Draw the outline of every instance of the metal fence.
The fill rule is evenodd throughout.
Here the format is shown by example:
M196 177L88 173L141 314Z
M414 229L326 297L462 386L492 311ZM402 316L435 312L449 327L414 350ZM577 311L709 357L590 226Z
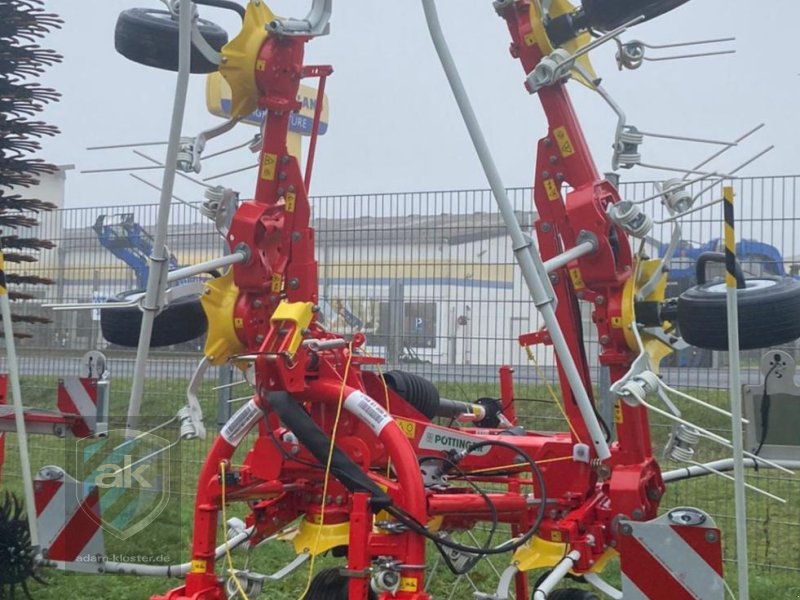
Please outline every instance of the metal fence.
M516 267L505 229L488 190L449 191L314 197L312 202L316 232L322 313L328 327L345 333L366 332L369 352L387 358L388 368L400 368L424 374L452 395L471 400L495 392L499 365L512 364L520 396L527 396L520 409L525 426L542 430L564 428L546 404L539 373L516 342L517 336L541 327ZM56 302L102 302L138 286L134 269L102 244L94 225L118 220L136 224L146 232L156 222L156 205L61 210L45 216L36 236L56 241L57 248L42 253L40 262L24 268L27 273L54 279L54 286L25 289L37 298L15 307L18 312L47 315L53 324L32 329L33 337L19 342L26 403L53 408L57 378L80 373L80 355L95 348L107 353L112 379L112 409L124 416L135 351L111 346L101 339L98 311L52 312L41 305ZM745 271L793 273L800 220L796 206L799 177L765 177L736 180L738 236L763 244L745 259ZM763 470L749 475L750 482L790 500L785 506L750 496L750 553L754 564L800 572L800 483ZM183 390L200 357L203 340L153 352L145 400L146 424L171 416L186 402ZM691 348L670 359L662 375L673 386L692 390L720 406L727 405L726 355ZM176 204L167 244L178 266L220 255L223 245L212 224L191 205ZM696 505L709 510L729 537L726 553L733 558L733 492L730 482L714 477L671 485L665 505ZM682 252L723 236L720 204L682 219ZM212 390L217 381L228 381L229 371L210 372L203 390L206 423L212 432L237 402L235 388ZM509 190L521 226L529 231L536 217L528 187ZM181 470L193 474L204 458L207 442L193 441L181 445ZM658 222L667 216L656 199L650 203L656 224L651 234L655 240L669 240L672 224ZM763 378L757 366L761 352L749 352L743 359L744 383L757 383ZM584 311L587 350L598 382L597 347L588 307ZM652 183L621 184L622 197L642 200L655 194ZM18 478L13 435L9 434L4 478ZM35 459L53 455L53 440L32 437L31 444ZM553 357L547 349L534 350L546 377L553 378ZM654 444L664 444L670 428L663 420L653 419ZM707 415L706 425L728 437L730 422ZM705 445L699 461L725 456L726 450ZM719 186L704 192L698 202L720 198ZM686 278L674 277L671 285L677 291L689 284ZM675 273L687 269L689 259L676 257ZM661 248L653 241L645 250L655 256ZM692 193L703 193L701 182L691 187ZM191 483L183 491L192 496Z

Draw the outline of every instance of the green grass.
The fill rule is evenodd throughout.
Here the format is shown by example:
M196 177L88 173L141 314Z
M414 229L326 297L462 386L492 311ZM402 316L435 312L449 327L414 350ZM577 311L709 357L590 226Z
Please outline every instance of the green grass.
M751 482L790 499L788 505L781 505L748 491L750 559L755 564L793 567L795 571L756 567L751 572L751 597L755 600L800 598L800 504L798 500L798 483L789 481L773 471L748 475ZM197 474L210 441L193 440L182 445L180 456L174 458L175 485L180 488L174 503L157 523L125 542L106 536L107 555L163 554L173 563L187 561L192 531L193 495ZM155 578L116 576L91 576L47 570L48 586L34 585L34 599L46 600L114 598L120 600L145 598L179 585L180 581ZM733 496L731 484L712 476L671 485L661 506L694 505L714 515L723 532L726 558L734 559L733 520ZM532 430L565 430L563 419L543 386L517 386L516 395L522 399L516 406L521 422ZM153 426L171 415L184 403L185 381L149 380L146 386L143 408L143 428ZM68 441L47 437L31 437L31 459L35 469L46 464L63 464L73 450ZM249 566L258 572L271 573L285 565L294 555L287 543L274 542L253 552L249 559ZM26 405L49 408L54 406L55 377L27 377L22 380ZM496 385L444 383L438 385L443 396L458 399L471 399L498 394ZM271 584L263 597L278 600L294 600L304 585L308 570L302 567L296 575L278 584ZM684 402L680 407L688 419L698 421L728 437L730 421ZM1 487L21 493L13 434L9 435L8 456ZM130 381L116 379L112 386L111 415L123 415L126 411ZM432 591L439 597L447 597L453 585L458 585L456 598L471 598L470 588L465 581L456 582L449 574L438 579ZM496 576L488 563L482 563L471 575L484 592L493 586ZM661 448L668 434L670 424L656 415L651 421L655 448ZM205 413L212 421L216 411L216 398L209 382L201 391ZM698 460L710 460L730 454L727 450L704 440ZM724 391L688 390L708 401L723 407L726 401ZM726 580L736 590L735 564L727 562ZM235 566L242 568L249 557L238 550L234 555ZM611 583L618 584L618 571L612 566L607 573ZM326 557L320 561L317 569L336 562ZM503 570L505 557L493 560L498 570ZM231 507L231 515L245 516L240 507ZM678 466L664 461L663 470ZM166 437L174 436L174 431L161 432Z

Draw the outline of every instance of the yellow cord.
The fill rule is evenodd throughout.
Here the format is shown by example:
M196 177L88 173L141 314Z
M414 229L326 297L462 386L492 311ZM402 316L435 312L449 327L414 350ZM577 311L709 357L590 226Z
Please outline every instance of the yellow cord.
M228 573L233 579L239 594L243 600L249 600L237 576L236 575L229 546L226 542L224 546L228 564ZM222 516L224 526L227 526L226 497L226 465L224 461L220 462Z
M526 467L525 463L516 463L512 464L491 467L467 471L466 475L486 473L505 470L513 468L517 468ZM560 457L533 461L538 465L569 460L573 460L572 456Z
M579 443L582 443L579 436L576 431L567 414L565 409L562 405L549 380L541 368L534 353L526 346L526 353L529 359L534 365L540 379L544 381L546 387L555 403L565 420L572 434Z
M391 415L389 391L380 363L376 363L377 372L383 386L384 392L384 396L386 407L386 411ZM391 458L387 462L386 476L388 480L391 476ZM373 355L363 348L360 349L366 357L372 357Z
M386 410L391 416L390 401L388 386L381 368L380 364L376 364L378 375L382 383L384 390L384 395L386 406ZM386 474L388 480L391 476L391 460L390 457L387 461L387 465ZM364 351L367 356L369 356L368 352Z
M347 385L347 381L352 360L353 347L351 342L348 347L348 357L346 363L340 391L335 419L331 437L328 455L325 468L323 488L320 512L320 519L314 543L314 547L310 549L311 555L308 577L305 588L297 600L303 600L310 589L313 578L316 555L315 551L319 544L324 526L324 513L330 475L333 453L338 429L344 401L344 395Z

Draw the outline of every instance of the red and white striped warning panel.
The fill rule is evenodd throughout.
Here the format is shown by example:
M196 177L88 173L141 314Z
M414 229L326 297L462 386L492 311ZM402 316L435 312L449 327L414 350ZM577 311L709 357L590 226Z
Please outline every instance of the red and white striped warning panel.
M99 399L97 379L77 376L69 376L60 380L58 387L57 405L59 412L76 415L81 419L73 427L72 431L75 436L81 438L104 433L108 430L105 415L105 410L102 399Z
M646 522L623 521L620 525L620 541L619 545L622 575L622 588L624 600L724 600L724 590L720 533L710 516L696 508L676 508L656 519Z
M40 543L49 560L57 563L58 567L73 571L96 572L100 559L105 556L103 533L101 528L100 497L96 486L89 487L71 477L60 468L55 466L47 466L39 470L34 484L35 500Z

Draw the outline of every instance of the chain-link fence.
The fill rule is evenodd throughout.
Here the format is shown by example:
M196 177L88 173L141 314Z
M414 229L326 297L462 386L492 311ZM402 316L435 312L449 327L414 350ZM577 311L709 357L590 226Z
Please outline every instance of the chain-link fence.
M497 371L500 365L513 365L522 423L533 430L554 430L566 427L553 409L542 379L555 380L552 353L546 348L534 348L539 371L516 341L519 336L541 326L516 266L505 228L488 190L451 191L315 197L312 201L319 267L321 315L328 327L343 333L366 332L369 352L386 358L388 368L411 370L432 379L450 397L471 400L497 392ZM81 355L96 348L107 354L112 381L112 413L125 417L135 351L107 344L101 337L98 310L53 311L44 304L105 302L141 286L147 272L148 232L155 227L156 205L61 210L45 216L36 236L54 241L57 248L42 252L40 261L25 268L30 273L55 280L54 286L24 289L37 297L14 310L50 317L53 324L39 327L32 338L18 342L26 404L54 409L56 381L60 376L82 374ZM735 180L740 258L746 273L796 275L797 240L800 221L796 208L798 177L773 177ZM750 483L790 500L784 505L750 494L750 556L757 565L800 571L800 484L771 470L748 474ZM143 408L146 427L172 416L185 404L185 388L201 356L202 340L152 352ZM726 355L690 348L670 356L662 370L664 380L720 406L727 406ZM187 265L220 255L224 246L213 225L193 205L175 204L168 239L171 266ZM721 249L722 223L720 204L681 219L682 238L670 275L670 292L676 294L693 283L693 261L700 249ZM670 486L665 506L696 505L709 511L728 535L727 556L733 558L733 490L731 482L711 476ZM201 391L207 426L212 433L242 398L239 386L214 387L231 382L231 372L210 370ZM657 198L644 206L656 222L643 250L652 257L663 253L674 227ZM192 476L205 456L207 441L196 440L182 443L180 470ZM530 231L535 220L530 188L509 190L521 226ZM588 306L582 306L587 350L597 381L603 380L597 362L597 344ZM743 357L743 382L754 385L764 380L759 365L762 352L747 352ZM697 410L686 413L725 437L730 437L730 421ZM31 437L34 460L54 462L52 438ZM652 183L622 184L623 198L643 200L656 194ZM19 478L14 437L8 434L4 478ZM729 450L708 443L699 448L697 460L706 461L729 455ZM662 447L670 431L668 421L653 419L653 443ZM712 201L722 195L717 185L697 201ZM705 181L687 188L694 194L701 194ZM664 470L679 466L665 461ZM182 487L191 496L191 482Z

